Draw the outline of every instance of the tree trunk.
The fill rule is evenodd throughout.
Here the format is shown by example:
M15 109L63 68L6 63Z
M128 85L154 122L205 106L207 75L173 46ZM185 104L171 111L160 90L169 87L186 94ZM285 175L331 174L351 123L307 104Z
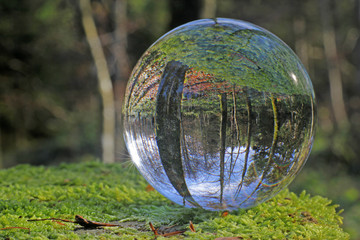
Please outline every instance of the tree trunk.
M245 153L243 169L242 174L241 181L237 189L235 196L238 197L239 193L240 194L242 187L244 183L245 177L247 172L249 157L250 150L251 144L251 135L252 131L251 118L252 113L251 98L249 91L246 91L246 96L247 116L247 138L246 149Z
M115 26L113 46L113 51L115 64L114 81L114 94L116 114L116 155L120 161L124 161L127 159L123 156L128 156L123 135L123 126L122 111L127 81L130 73L130 66L127 51L127 16L126 12L127 0L116 0L114 4L114 12Z
M200 16L202 18L216 18L216 14L217 4L216 0L202 0L202 6Z
M260 179L259 182L252 192L241 204L245 202L252 197L261 186L262 185L264 180L271 169L272 166L274 162L274 159L275 149L277 145L278 140L279 128L278 111L275 97L271 95L271 101L273 112L273 117L274 127L273 138L271 146L267 163Z
M356 73L355 80L356 78L355 84L355 86L359 92L360 90L360 35L357 40L357 41L353 54L355 60L356 70L357 70ZM360 28L360 0L357 0L355 4L356 18L356 25L359 30Z
M295 51L301 60L306 69L309 70L309 63L308 50L308 46L306 38L306 22L304 16L298 16L294 18L293 25L294 32L295 38Z
M325 56L327 63L328 73L330 88L330 93L332 108L336 123L338 126L347 125L348 123L348 119L345 107L343 96L343 90L341 76L340 64L338 56L336 42L336 38L333 21L332 12L329 0L319 0L321 15L323 39L324 50Z
M99 83L99 89L102 101L103 109L103 120L102 143L102 152L103 150L102 158L103 162L108 163L114 163L114 146L115 120L115 116L114 101L113 88L106 60L98 34L92 14L92 8L91 10L90 0L80 0L80 8L82 15L82 21L84 29L90 48L94 61L97 70L97 74Z
M227 97L226 93L222 93L220 97L220 109L221 113L220 136L220 202L222 205L223 201L224 181L225 175L224 177L225 165L225 160L226 140L227 119Z
M177 61L170 61L167 64L161 77L156 102L156 114L155 118L156 124L156 139L159 151L161 162L168 178L172 185L183 198L183 205L187 201L195 206L199 206L195 201L188 190L185 178L181 153L181 103L183 87L186 72L188 67Z

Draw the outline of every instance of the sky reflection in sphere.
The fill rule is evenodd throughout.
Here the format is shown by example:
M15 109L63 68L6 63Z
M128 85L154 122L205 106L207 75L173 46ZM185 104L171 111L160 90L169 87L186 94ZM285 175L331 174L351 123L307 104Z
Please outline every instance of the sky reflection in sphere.
M134 69L128 84L123 111L124 116L125 140L133 162L144 177L153 187L170 200L187 207L199 207L210 210L229 210L252 207L272 197L290 183L301 169L308 157L313 142L315 119L314 93L311 81L300 61L290 48L278 38L269 32L255 25L239 20L217 18L216 20L208 19L194 21L181 26L167 33L154 43L143 55Z

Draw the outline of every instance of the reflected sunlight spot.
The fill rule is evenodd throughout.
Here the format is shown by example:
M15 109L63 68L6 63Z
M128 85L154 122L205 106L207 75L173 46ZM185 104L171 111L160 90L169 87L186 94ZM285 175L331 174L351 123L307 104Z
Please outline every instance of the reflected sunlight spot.
M131 154L132 161L134 162L136 166L141 166L141 159L138 153L137 148L137 144L132 144L130 140L133 140L130 133L127 131L125 131L126 139L127 137L128 141L126 141L126 144L128 149Z
M291 77L297 85L298 81L298 80L295 74L293 72L291 73L290 74Z

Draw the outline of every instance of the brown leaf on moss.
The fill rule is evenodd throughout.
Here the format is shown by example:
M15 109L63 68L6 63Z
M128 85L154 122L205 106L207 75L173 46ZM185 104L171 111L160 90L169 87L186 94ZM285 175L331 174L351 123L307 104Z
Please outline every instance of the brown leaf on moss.
M229 212L228 211L224 211L221 215L221 217L225 217L228 216Z
M147 192L154 191L155 189L149 184L148 184L145 189Z
M193 224L191 220L189 226L189 227L192 232L196 232Z
M310 222L315 224L319 224L318 223L317 219L312 216L309 212L305 211L301 212L301 215L303 219L302 221L305 222Z

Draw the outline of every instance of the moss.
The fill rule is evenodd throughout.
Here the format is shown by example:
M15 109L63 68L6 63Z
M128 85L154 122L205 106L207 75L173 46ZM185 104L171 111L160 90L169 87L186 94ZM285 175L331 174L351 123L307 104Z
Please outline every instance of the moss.
M148 226L148 222L152 222L155 227L177 225L184 229L189 229L182 235L174 236L169 239L213 239L220 237L236 236L246 239L349 239L349 235L340 228L343 219L339 216L338 205L331 204L331 200L318 196L312 197L304 192L298 196L286 190L282 192L272 199L252 209L232 211L225 218L221 212L211 212L199 209L187 209L174 204L155 191L148 191L147 184L134 167L127 164L111 164L107 165L97 162L87 162L76 164L65 164L55 167L37 167L26 165L22 165L6 170L0 170L0 228L15 227L29 228L31 233L26 229L17 228L0 230L0 238L21 239L135 239L153 239L154 237ZM73 219L77 214L94 221L119 223L123 227L107 228L96 230L89 230L79 229L78 225L53 221L28 222L27 219L40 218L54 218ZM196 232L191 232L188 226L190 219L194 224Z

